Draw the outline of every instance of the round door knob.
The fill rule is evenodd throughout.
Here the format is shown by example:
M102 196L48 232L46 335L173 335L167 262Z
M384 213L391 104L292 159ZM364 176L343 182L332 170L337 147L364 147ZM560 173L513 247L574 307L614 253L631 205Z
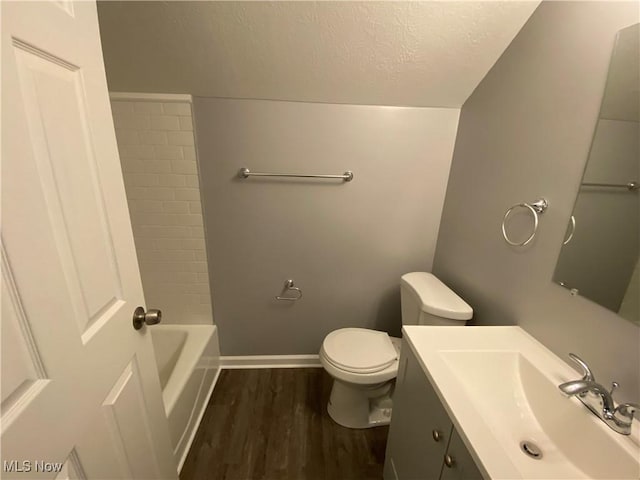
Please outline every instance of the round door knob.
M453 468L455 461L448 453L446 456L445 454L444 460L445 466L449 468Z
M144 324L149 325L154 325L160 323L162 318L162 314L160 310L156 309L149 309L146 313L143 307L140 306L135 309L133 316L133 326L136 331L142 328Z
M442 435L441 432L435 429L432 432L433 441L438 442L442 439Z

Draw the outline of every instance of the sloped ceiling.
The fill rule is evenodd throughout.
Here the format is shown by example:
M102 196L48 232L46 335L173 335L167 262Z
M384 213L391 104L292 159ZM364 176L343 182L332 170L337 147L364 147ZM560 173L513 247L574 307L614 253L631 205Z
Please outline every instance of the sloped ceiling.
M460 107L499 57L538 5L539 1L381 2L206 2L108 1L99 3L98 9L105 61L110 91L188 93L199 96L265 99L352 104Z

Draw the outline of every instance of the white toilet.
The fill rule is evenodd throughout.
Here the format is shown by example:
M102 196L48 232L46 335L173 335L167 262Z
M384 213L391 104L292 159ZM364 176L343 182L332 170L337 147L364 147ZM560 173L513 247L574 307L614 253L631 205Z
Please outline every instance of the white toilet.
M319 356L323 367L334 379L333 385L327 409L330 416L336 423L349 428L366 428L388 424L391 418L393 381L397 375L400 350L400 338L391 337L385 332L361 328L343 328L331 332L324 339ZM403 325L464 325L472 316L472 308L437 278L432 274L424 272L412 272L401 276L401 309Z

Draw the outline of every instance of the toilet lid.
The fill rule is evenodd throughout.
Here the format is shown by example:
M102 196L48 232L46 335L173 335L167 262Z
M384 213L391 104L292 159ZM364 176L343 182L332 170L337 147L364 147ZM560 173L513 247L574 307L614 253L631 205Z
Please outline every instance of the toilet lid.
M397 353L387 333L374 330L359 328L342 328L334 331L327 335L323 343L323 349L327 359L339 368L348 371L360 373L372 373L385 369L397 360Z

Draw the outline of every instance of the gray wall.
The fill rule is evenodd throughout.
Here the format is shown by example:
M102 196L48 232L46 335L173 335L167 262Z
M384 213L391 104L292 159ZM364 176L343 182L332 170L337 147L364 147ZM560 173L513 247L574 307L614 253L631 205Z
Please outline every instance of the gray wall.
M194 111L215 323L219 326L222 355L289 354L316 354L325 335L336 328L352 326L375 328L400 334L399 278L404 272L431 269L459 114L457 109L404 108L246 100L194 98ZM243 166L255 171L328 173L335 174L352 169L356 178L350 183L332 180L237 179L237 171ZM274 301L289 277L303 290L304 298L296 303Z
M475 309L475 323L486 325L499 324L519 324L558 355L566 359L567 352L575 352L587 360L603 384L617 379L622 385L618 399L640 401L640 331L638 327L584 298L570 296L566 290L551 281L561 245L577 193L598 115L616 32L638 20L638 3L543 2L463 107L434 263L434 272L459 292ZM500 223L506 209L516 203L533 200L540 195L546 197L551 205L541 219L539 233L533 243L524 248L510 248L501 237ZM517 220L512 226L515 230L527 228Z

